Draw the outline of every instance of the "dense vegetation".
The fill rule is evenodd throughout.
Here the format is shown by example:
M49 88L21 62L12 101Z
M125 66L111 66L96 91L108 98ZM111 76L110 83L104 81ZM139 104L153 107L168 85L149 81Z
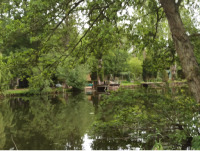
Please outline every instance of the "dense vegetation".
M85 73L96 73L103 81L103 76L111 74L117 76L121 72L131 72L134 78L141 77L142 71L141 66L144 58L142 53L152 58L150 71L145 71L147 77L154 77L147 74L160 71L160 72L174 64L181 65L182 70L189 78L188 72L192 76L188 82L198 102L197 86L194 90L193 82L196 76L196 71L188 67L192 65L198 68L194 62L188 63L180 62L185 59L179 59L180 55L185 57L181 50L190 49L192 59L194 61L193 50L198 63L198 50L199 46L198 37L198 22L197 18L192 17L194 13L198 13L197 7L199 3L193 0L189 1L180 0L176 3L172 0L166 3L166 0L158 1L145 0L132 2L124 0L110 1L86 1L82 0L78 1L64 0L60 1L54 0L50 2L46 0L42 1L12 0L8 1L1 1L0 8L1 12L0 19L1 36L0 37L0 49L3 56L1 66L1 75L11 74L6 78L1 81L7 81L1 88L1 92L8 87L4 85L11 83L15 85L14 78L19 77L28 79L30 88L42 92L49 91L49 86L58 82L66 82L67 78L62 76L65 79L60 79L59 71L62 67L69 72L78 66L87 65ZM172 30L171 21L166 14L170 11L168 5L173 5L170 10L176 6L177 12L180 13L185 29L182 31L182 26L177 22L176 28L181 32L185 33L185 38L188 43L187 47L182 44L184 48L178 45L174 45L175 40L180 38L171 38L170 33L175 34ZM140 61L135 58L131 58L131 54L138 57ZM51 80L56 75L57 80ZM192 49L190 42L194 45ZM98 64L102 58L103 62ZM129 51L131 47L134 51ZM76 85L68 85L73 87ZM190 40L187 36L190 35Z
M116 135L127 135L134 132L133 129L147 129L149 137L158 134L163 137L154 137L159 143L161 138L171 142L168 149L184 148L183 144L193 138L193 149L199 149L199 119L198 115L200 98L200 77L199 66L200 62L199 21L199 9L200 3L196 0L102 0L95 1L89 0L1 0L0 6L0 97L5 94L5 90L16 87L18 78L24 79L28 81L29 89L32 93L43 93L49 92L59 83L71 86L73 91L78 91L83 90L87 83L86 75L90 74L93 82L99 80L103 81L105 77L108 79L113 75L113 79L120 78L129 82L134 81L148 81L155 78L166 83L169 82L169 77L166 71L175 67L177 71L171 75L176 81L181 77L186 79L192 95L187 97L182 93L177 96L173 95L173 90L169 90L171 94L166 93L160 94L156 92L150 92L121 90L105 98L101 105L97 122L94 126L94 133L100 136L103 130L108 137L112 137L112 130L116 131ZM26 131L32 131L36 126L34 125L40 124L39 132L48 131L43 124L48 124L53 130L48 137L56 137L56 125L51 121L58 122L62 122L67 118L65 114L57 112L55 119L50 119L48 123L39 123L42 118L34 108L32 112L22 116L35 116L31 127L24 125L20 136ZM0 126L1 141L0 148L4 145L6 127L14 127L12 121L14 115L9 109L0 112L0 123L4 122ZM44 116L48 116L49 112L53 114L54 110L46 98L46 104L41 104L38 109L44 110ZM180 71L183 75L176 76ZM30 101L34 107L35 101ZM58 105L57 108L62 108L62 105ZM147 134L141 136L147 138ZM67 137L69 132L65 132ZM77 118L81 118L78 114Z

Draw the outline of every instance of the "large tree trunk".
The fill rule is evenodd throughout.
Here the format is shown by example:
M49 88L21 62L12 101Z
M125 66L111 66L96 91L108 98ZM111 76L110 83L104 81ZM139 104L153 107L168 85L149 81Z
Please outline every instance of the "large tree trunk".
M160 0L160 2L163 8L167 18L170 30L171 30L172 36L175 46L175 48L179 56L183 72L187 80L189 87L195 98L198 103L200 103L200 82L199 67L197 63L196 59L194 55L193 47L190 41L188 36L186 34L183 23L182 22L179 11L179 8L181 0L177 3L175 3L175 0Z

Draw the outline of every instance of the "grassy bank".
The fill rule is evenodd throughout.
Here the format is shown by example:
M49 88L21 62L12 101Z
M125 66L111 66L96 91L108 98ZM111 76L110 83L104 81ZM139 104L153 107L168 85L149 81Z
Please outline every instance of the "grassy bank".
M40 93L33 93L35 92L28 90L30 89L20 89L12 90L14 89L10 90L7 90L5 93L6 95L11 96L23 96L36 95L40 95ZM57 89L53 89L47 93L50 93L48 94L55 93L63 93L63 88L55 88ZM71 92L71 89L64 89L64 92ZM46 93L41 93L44 94Z
M124 86L129 85L139 85L142 84L138 81L131 82L125 81L121 81L121 85L126 85Z
M24 94L30 91L27 89L23 89L25 90L19 89L21 90L8 90L7 89L6 94Z
M121 83L121 85L141 85L137 83L138 84L134 83Z

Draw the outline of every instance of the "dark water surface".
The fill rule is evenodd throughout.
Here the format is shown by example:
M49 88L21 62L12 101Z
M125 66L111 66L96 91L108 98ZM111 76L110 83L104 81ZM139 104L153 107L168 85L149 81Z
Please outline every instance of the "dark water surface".
M153 140L147 143L141 138L130 139L129 137L118 137L110 139L109 137L103 136L91 136L90 129L91 131L91 126L95 121L95 116L98 111L98 107L102 94L95 92L86 92L88 93L70 94L62 94L55 96L51 95L47 96L35 96L27 97L7 98L0 102L0 149L7 150L11 149L26 150L73 150L121 150L140 149L141 143L147 149L151 149L154 144Z
M95 115L98 109L98 105L100 101L101 94L89 92L85 94L84 93L76 94L63 94L55 96L37 96L25 97L7 98L0 103L0 149L7 150L11 149L28 150L74 150L109 150L116 149L114 150L129 149L139 149L138 144L130 145L134 143L129 139L122 139L120 138L112 139L100 137L90 136L89 131L93 122L95 121Z

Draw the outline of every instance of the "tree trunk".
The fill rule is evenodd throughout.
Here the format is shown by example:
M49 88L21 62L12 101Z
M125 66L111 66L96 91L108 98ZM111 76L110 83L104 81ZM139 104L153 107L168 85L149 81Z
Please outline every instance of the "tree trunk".
M172 34L172 37L174 42L175 48L179 56L183 72L186 78L190 89L194 96L194 97L199 104L200 102L200 82L199 67L197 63L196 59L194 55L193 47L190 41L188 35L187 37L186 32L180 16L179 9L180 4L181 0L177 3L175 3L175 0L160 0L160 2L163 8L167 18L170 30Z

